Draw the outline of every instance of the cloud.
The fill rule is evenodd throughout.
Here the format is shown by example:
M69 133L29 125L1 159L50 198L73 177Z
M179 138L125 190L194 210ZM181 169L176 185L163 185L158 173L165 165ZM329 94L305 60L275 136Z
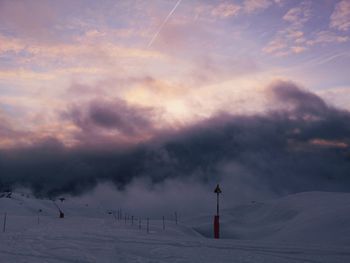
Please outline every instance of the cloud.
M286 0L274 0L274 1L277 5L281 6L285 4Z
M263 10L269 7L273 4L273 1L267 0L245 0L243 3L244 8L245 12L249 13L253 13L258 11ZM276 3L278 3L277 1Z
M21 51L25 48L24 44L18 39L11 37L7 37L2 34L0 34L0 44L1 42L0 49L0 54L11 52L17 53Z
M330 27L333 28L337 29L341 31L347 31L350 27L350 2L347 0L342 0L335 5L335 8L330 18Z
M241 13L252 14L266 9L274 4L282 5L282 1L274 0L276 1L268 0L244 0L242 4L233 3L228 1L223 1L216 5L201 5L196 7L195 10L197 16L203 14L208 15L208 12L211 16L223 19L237 16Z
M312 45L328 43L342 43L346 42L350 40L350 37L345 35L340 35L339 33L335 33L330 31L325 30L323 31L317 32L312 39L306 41L307 45Z
M280 56L281 55L286 55L290 52L284 50L288 47L288 45L284 38L275 38L269 42L262 50L263 52L273 54Z
M160 53L153 51L128 47L121 46L110 42L104 43L88 44L90 43L79 42L81 43L69 44L64 44L45 46L33 46L28 48L28 52L34 55L54 56L52 57L57 58L60 56L78 56L80 55L85 56L91 54L94 50L98 49L102 51L102 53L107 54L111 57L117 58L134 57L140 58L159 57L163 57Z
M2 145L3 147L4 142L8 142L10 138L11 139L15 138L17 133L11 126L13 126L9 123L8 118L6 118L5 114L3 114L0 110L0 145Z
M236 189L229 196L249 194L249 198L262 195L279 195L293 192L315 190L344 191L350 190L350 180L348 173L350 166L349 154L350 136L350 113L330 106L318 96L302 89L293 83L280 81L273 84L268 95L273 106L267 113L255 115L236 115L221 113L181 129L174 130L154 131L145 117L145 111L120 102L92 103L83 112L79 107L69 115L80 128L86 131L98 129L116 131L125 135L138 136L148 130L153 131L153 136L148 140L140 144L113 145L114 136L106 137L111 140L103 147L97 148L93 146L98 140L96 133L91 133L81 145L72 148L66 147L54 138L39 141L30 147L8 149L0 151L0 184L2 188L19 186L32 188L36 195L53 196L65 193L74 195L89 191L100 182L111 182L120 189L131 190L130 186L141 183L140 187L134 188L133 198L137 198L137 189L152 189L166 185L187 185L192 183L206 190L219 181L227 188Z
M240 6L232 3L227 2L223 2L213 8L210 15L221 18L226 18L238 15L239 12L241 8Z
M304 1L296 7L289 9L285 15L283 17L284 20L290 23L295 27L299 27L301 26L309 20L311 15L311 10L310 8L311 2Z
M3 106L4 105L0 104L0 148L7 149L5 148L10 148L18 146L26 142L27 141L30 134L29 132L23 131L14 126L12 122L11 121L11 116L5 112L1 110L1 106Z
M102 99L96 99L86 104L80 105L72 105L68 111L62 113L63 120L71 121L78 129L75 136L81 143L97 144L102 143L105 145L112 144L117 141L130 140L143 140L148 137L157 127L154 123L157 119L157 113L154 109L140 106L131 105L120 99L116 98L112 100ZM92 139L90 138L96 138L90 143L88 142Z
M293 34L289 34L288 36L281 34L277 37L270 41L262 50L263 52L275 55L276 56L282 56L280 57L286 56L292 54L297 54L305 52L307 50L307 46L303 45L306 40L303 38L299 38L293 39Z
M226 80L231 80L235 78L256 73L260 70L258 63L253 59L247 56L239 56L227 58L218 58L209 54L205 54L194 60L194 69L190 73L190 78L194 79L196 84L200 83L204 83L207 85L210 83L218 82L222 82Z
M313 46L321 44L333 43L343 43L349 41L349 36L327 30L315 31L305 35L305 25L312 17L311 1L303 1L299 5L288 10L283 17L284 21L288 22L288 27L278 31L272 40L263 48L263 52L279 56L283 56L302 53L309 49ZM331 28L337 28L341 27L346 30L346 24L347 8L348 2L344 3L339 1L331 17L335 18L331 22ZM339 23L339 26L335 23Z
M215 4L211 3L201 3L195 6L194 8L195 16L195 20L199 19L203 21L210 22L215 22L217 18L218 19L229 19L227 18L238 16L242 8L239 4L233 3L229 1L221 1Z
M266 53L272 54L278 56L285 56L291 54L296 54L301 53L307 50L305 43L307 41L305 35L303 31L304 25L308 22L311 17L311 2L307 1L303 1L298 5L290 9L284 14L283 19L285 21L289 24L287 27L283 29L278 31L273 38L262 50Z
M292 48L291 46L291 51L296 54L304 52L306 49L305 47L299 46L293 46Z
M68 42L63 42L57 41L55 42L35 41L21 37L16 37L0 34L0 55L10 57L13 64L16 70L20 67L22 71L26 68L28 72L29 69L38 68L42 71L57 70L66 71L70 68L80 69L80 71L84 71L84 68L102 70L116 64L116 60L141 59L163 59L165 56L159 52L152 50L147 50L140 48L126 46L110 40L102 39L91 39L85 36ZM35 74L34 70L31 71Z
M284 104L293 108L286 107L293 113L297 113L298 115L307 114L312 114L312 116L316 116L321 115L330 110L329 106L318 96L308 91L304 91L297 87L294 83L289 82L280 82L272 86L272 94L276 97L276 101L280 101Z

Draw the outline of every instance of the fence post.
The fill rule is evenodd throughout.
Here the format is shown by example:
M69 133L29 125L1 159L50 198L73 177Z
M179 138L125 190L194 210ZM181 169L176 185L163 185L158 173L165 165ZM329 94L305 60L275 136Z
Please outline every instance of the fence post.
M149 233L149 218L147 218L147 233Z
M6 226L7 214L5 211L4 217L3 228L3 232L5 232L6 228Z

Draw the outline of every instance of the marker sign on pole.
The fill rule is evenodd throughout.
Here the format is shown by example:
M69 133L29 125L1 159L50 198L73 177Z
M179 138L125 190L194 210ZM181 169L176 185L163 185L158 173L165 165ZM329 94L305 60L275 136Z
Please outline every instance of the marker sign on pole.
M216 215L214 217L214 237L215 239L219 239L220 235L220 231L219 214L219 194L223 192L221 190L218 183L214 191L217 195L217 208Z

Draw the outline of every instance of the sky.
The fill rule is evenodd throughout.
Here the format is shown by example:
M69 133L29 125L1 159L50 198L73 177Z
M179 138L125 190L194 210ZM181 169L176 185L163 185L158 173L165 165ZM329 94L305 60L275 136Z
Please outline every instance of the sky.
M344 0L216 0L150 0L96 1L0 0L0 168L3 172L0 184L28 186L40 194L79 193L96 185L101 180L111 181L121 188L143 173L152 183L181 174L199 175L202 182L208 182L208 172L223 176L233 169L240 175L239 182L257 182L256 173L270 174L252 160L272 162L279 154L284 158L275 164L278 171L291 166L291 157L299 160L295 173L328 171L324 178L332 177L331 170L337 163L340 170L337 176L342 176L348 165L349 137L350 81L350 0ZM317 190L317 184L306 184L295 181L294 191L306 189L305 184ZM234 134L238 129L248 135L229 139L225 134L228 129ZM260 156L238 156L232 148L240 146L243 152L257 155L256 148ZM280 182L261 191L289 192L283 188L275 191ZM62 182L59 175L43 175L40 171L67 174ZM326 159L325 167L315 168L314 163ZM313 158L306 166L302 158ZM260 158L267 150L269 159ZM270 178L274 183L281 179ZM188 151L200 156L195 158ZM202 153L207 150L216 154ZM263 144L264 139L272 145ZM227 160L236 160L234 165ZM241 163L237 168L237 157ZM251 190L257 188L250 183ZM66 170L61 171L61 164Z

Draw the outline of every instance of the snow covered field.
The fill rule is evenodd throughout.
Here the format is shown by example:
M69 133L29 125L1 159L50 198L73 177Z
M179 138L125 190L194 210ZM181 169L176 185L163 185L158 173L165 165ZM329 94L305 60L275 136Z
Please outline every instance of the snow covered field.
M221 218L223 239L217 240L210 238L212 217L206 216L184 219L177 225L172 221L166 221L166 229L163 230L162 220L150 220L150 233L146 231L145 219L140 228L137 219L132 226L130 220L125 223L124 219L119 221L112 214L108 214L105 209L88 206L70 201L58 202L65 214L65 219L60 219L56 208L51 201L28 198L19 194L13 194L12 198L0 198L0 221L2 226L4 212L7 212L6 232L0 234L0 262L155 262L282 262L328 262L350 262L350 194L312 192L292 195L280 199L262 203L256 202L235 207L224 211Z

